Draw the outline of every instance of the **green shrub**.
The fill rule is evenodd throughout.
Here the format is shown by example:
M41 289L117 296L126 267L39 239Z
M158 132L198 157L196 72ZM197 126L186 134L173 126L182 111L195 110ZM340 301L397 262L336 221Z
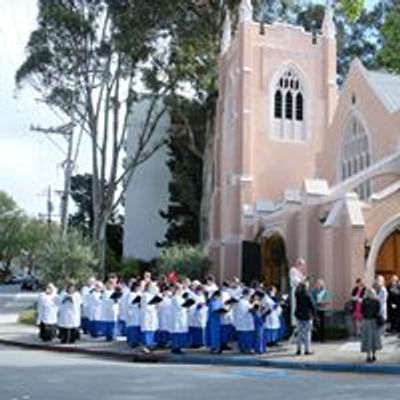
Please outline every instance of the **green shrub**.
M18 322L23 324L36 325L37 315L36 307L34 308L29 308L25 310L20 313L18 318Z
M172 271L175 271L178 275L187 277L191 279L200 279L204 277L210 266L210 261L205 250L198 246L184 245L179 245L170 247L161 249L161 254L158 263L158 271L162 274L167 274Z
M134 258L128 258L121 263L119 271L118 271L124 280L127 281L131 278L140 275L140 261Z
M59 232L54 233L42 249L39 258L41 268L41 272L45 281L49 281L63 285L66 279L73 279L80 283L84 282L87 278L95 273L95 269L96 261L93 249L88 241L77 231L71 230L65 237L61 237Z

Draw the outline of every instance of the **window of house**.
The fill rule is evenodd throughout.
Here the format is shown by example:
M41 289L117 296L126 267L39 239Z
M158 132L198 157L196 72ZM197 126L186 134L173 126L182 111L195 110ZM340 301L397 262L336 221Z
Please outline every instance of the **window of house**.
M288 67L284 74L280 76L275 85L273 95L274 103L273 107L274 117L272 133L273 137L286 141L303 142L307 139L305 120L305 100L303 88L300 78L294 67Z

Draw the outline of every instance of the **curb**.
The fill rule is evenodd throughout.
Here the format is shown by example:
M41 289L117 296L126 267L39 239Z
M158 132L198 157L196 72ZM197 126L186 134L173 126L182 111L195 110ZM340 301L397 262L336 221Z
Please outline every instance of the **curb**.
M98 358L111 359L127 362L142 363L158 363L182 365L206 365L219 366L242 367L263 367L267 368L325 372L344 373L350 373L400 375L400 364L366 364L348 363L314 362L264 360L251 356L198 355L194 354L177 355L169 354L154 354L124 353L113 351L79 348L59 345L37 344L5 339L0 339L0 345L23 348L31 350L36 350L49 351L59 353L68 353L85 355Z
M330 372L343 373L358 373L400 375L400 364L370 364L344 363L318 362L284 361L268 360L251 357L236 356L232 357L216 356L219 358L213 358L206 356L187 355L182 357L172 355L165 360L164 363L178 364L217 365L243 367L261 367L279 369L284 369L308 371Z
M5 339L0 339L0 345L23 348L31 350L37 350L54 352L59 353L66 353L79 354L102 358L116 359L121 361L132 362L151 363L164 362L163 355L145 354L132 353L132 354L113 351L90 349L58 345L30 343Z

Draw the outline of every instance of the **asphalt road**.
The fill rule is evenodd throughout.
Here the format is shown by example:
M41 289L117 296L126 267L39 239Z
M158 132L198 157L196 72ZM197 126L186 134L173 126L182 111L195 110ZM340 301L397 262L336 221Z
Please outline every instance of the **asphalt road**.
M128 400L200 400L239 399L264 400L268 399L347 400L375 400L399 400L400 380L395 376L380 376L287 371L259 368L246 368L136 364L90 359L82 356L59 354L0 347L0 400Z
M20 291L20 285L0 285L0 323L13 323L17 321L19 313L31 305L36 301L38 294L31 292L24 292ZM1 393L0 394L0 400L2 400Z

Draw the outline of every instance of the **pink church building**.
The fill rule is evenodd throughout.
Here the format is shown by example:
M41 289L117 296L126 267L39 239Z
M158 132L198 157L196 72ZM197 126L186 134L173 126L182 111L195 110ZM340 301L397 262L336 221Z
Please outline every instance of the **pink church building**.
M242 0L237 31L232 35L229 15L225 21L221 52L212 187L209 236L207 245L216 276L220 280L237 276L248 281L255 279L287 288L288 269L298 257L306 259L309 276L322 277L333 294L336 307L341 307L348 298L356 278L360 277L370 284L377 273L387 277L400 271L400 77L384 72L369 71L355 58L343 86L339 90L336 77L337 55L336 34L332 9L328 2L321 34L313 34L300 27L279 23L264 25L254 21L251 0Z

